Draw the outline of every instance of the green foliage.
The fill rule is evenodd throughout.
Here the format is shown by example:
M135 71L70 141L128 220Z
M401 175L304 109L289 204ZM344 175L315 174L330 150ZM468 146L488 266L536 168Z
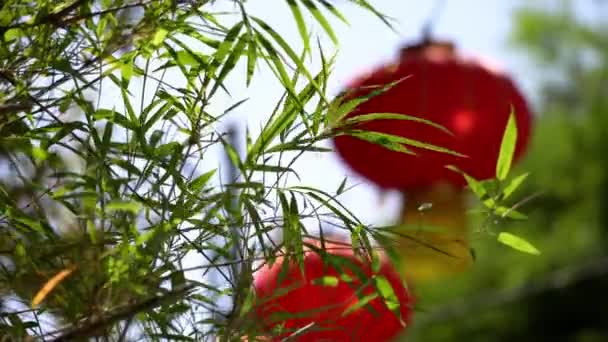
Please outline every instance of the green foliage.
M507 232L500 232L498 235L498 241L517 250L528 253L537 255L541 253L535 247L525 240L517 236Z
M517 126L514 114L512 110L508 120L507 125L505 129L497 162L496 169L496 178L501 181L505 180L509 173L512 164L517 138Z
M320 222L331 218L352 230L361 223L332 196L312 187L286 188L280 184L289 175L299 176L291 165L305 151L328 151L315 145L333 134L325 119L332 103L325 93L334 58L312 50L310 25L318 25L334 43L339 42L329 18L348 22L333 2L317 0L287 0L305 47L298 52L268 23L248 13L246 1L235 1L233 14L218 12L214 1L162 1L100 0L30 1L10 0L0 3L0 157L10 176L0 184L1 245L9 260L0 271L3 297L16 294L15 301L3 303L2 332L15 338L52 336L70 340L90 337L123 338L127 333L151 340L203 340L217 335L227 340L245 335L256 336L258 327L245 323L253 302L250 289L253 260L260 254L271 263L281 249L301 263L304 236L308 235L301 220L316 217ZM247 135L247 147L244 156L221 131L224 117L244 102L238 101L219 113L209 107L221 93L229 93L226 83L243 63L248 86L264 66L286 88L258 136ZM219 165L209 165L209 154L218 146L225 150L241 178L219 183ZM390 24L368 1L352 0L353 4ZM278 243L269 238L272 230L282 227L284 240ZM229 311L217 303L225 296L232 297L234 305ZM320 59L321 70L309 70L307 59ZM39 306L27 308L36 295L43 299ZM239 274L231 274L228 265L241 265ZM54 285L49 281L58 274L68 274ZM203 260L192 268L184 264L191 259ZM369 229L356 233L368 242ZM40 323L51 316L58 324ZM212 271L219 280L209 280Z

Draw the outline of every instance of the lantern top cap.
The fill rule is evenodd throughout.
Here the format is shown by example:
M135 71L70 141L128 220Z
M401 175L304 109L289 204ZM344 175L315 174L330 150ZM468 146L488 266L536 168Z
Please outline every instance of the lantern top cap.
M399 59L419 58L419 57L439 62L457 58L457 54L455 45L453 42L445 40L436 40L429 38L425 38L420 41L402 47L399 53Z
M421 40L410 44L406 44L400 49L399 56L400 60L406 60L410 58L417 58L421 57L427 60L439 62L456 59L462 63L479 65L497 75L508 75L507 71L503 68L501 64L490 58L474 54L466 54L458 53L456 45L454 42L447 40L440 40L426 37Z
M400 49L400 54L403 55L419 54L424 53L431 51L436 51L447 55L451 55L455 54L456 48L455 44L451 41L445 40L438 40L429 38L425 38L419 41L410 44L406 44Z

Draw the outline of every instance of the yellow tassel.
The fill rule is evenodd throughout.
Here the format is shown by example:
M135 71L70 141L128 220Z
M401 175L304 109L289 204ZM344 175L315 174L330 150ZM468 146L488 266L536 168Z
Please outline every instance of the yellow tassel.
M415 282L422 282L435 280L465 271L472 264L472 258L467 231L465 192L447 184L439 184L432 187L407 192L398 233L404 237L399 239L397 249L402 259L403 271L407 278Z

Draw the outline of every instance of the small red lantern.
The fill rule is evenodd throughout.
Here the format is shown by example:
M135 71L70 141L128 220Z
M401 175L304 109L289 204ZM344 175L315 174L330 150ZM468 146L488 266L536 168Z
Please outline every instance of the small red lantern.
M363 296L377 293L373 285L373 276L382 275L390 284L400 304L401 319L406 325L411 321L412 307L412 298L402 282L399 275L390 263L385 255L381 254L379 272L373 272L371 263L354 254L351 245L325 240L325 251L332 255L341 257L361 269L368 278L369 282L363 285L354 273L342 268L340 273L332 266L326 264L318 253L307 248L304 258L304 272L294 263L284 264L284 258L280 257L272 267L265 266L254 274L254 283L257 299L256 311L267 331L282 326L284 332L273 338L272 341L279 341L301 329L296 341L390 341L400 334L404 327L395 314L384 303L380 296L368 302L375 312L371 312L366 306L360 307L345 315L345 310L360 301L355 291L360 290ZM320 240L306 239L304 242L321 248Z
M371 98L354 109L345 118L372 113L400 113L432 121L448 129L452 134L418 121L382 119L357 123L354 128L396 135L446 148L464 155L464 157L417 147L408 146L416 155L397 152L346 134L337 136L334 141L336 150L342 159L355 171L381 187L401 190L408 195L402 218L408 218L408 223L426 223L450 228L448 233L421 233L415 236L438 248L434 249L419 243L405 242L401 249L406 257L405 263L412 278L425 279L450 268L461 270L469 264L471 259L467 240L462 189L466 183L463 177L444 166L453 165L480 181L494 177L502 137L512 108L519 132L513 161L520 159L528 143L532 116L525 99L509 77L503 72L478 60L461 56L451 43L426 40L421 43L402 49L399 61L359 78L349 86L346 98L353 98L369 94L372 86L380 87L404 79L384 92ZM433 203L433 209L422 213L417 207L426 202Z

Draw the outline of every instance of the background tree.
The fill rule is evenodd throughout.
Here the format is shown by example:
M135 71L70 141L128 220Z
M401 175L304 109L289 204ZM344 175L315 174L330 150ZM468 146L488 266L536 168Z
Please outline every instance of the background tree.
M515 27L512 37L513 45L532 58L541 82L541 96L533 146L521 168L531 172L519 195L526 203L527 221L508 224L515 231L522 231L543 250L539 258L531 258L507 252L498 254L496 249L480 241L476 245L478 259L474 271L451 283L449 287L442 285L421 290L426 301L418 317L418 329L409 336L408 341L604 341L608 339L607 304L604 293L608 282L608 259L606 253L607 211L606 184L608 177L605 144L608 104L608 36L605 21L585 18L576 12L573 1L545 1L521 9L514 15ZM592 5L598 19L606 15L606 4L598 1Z

